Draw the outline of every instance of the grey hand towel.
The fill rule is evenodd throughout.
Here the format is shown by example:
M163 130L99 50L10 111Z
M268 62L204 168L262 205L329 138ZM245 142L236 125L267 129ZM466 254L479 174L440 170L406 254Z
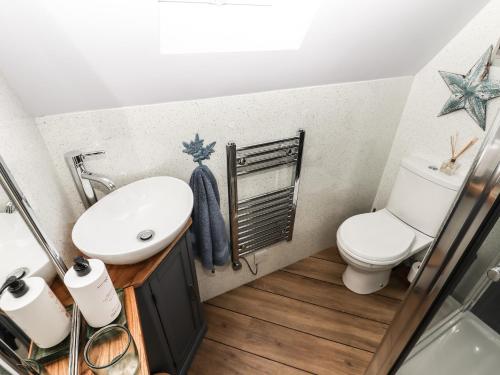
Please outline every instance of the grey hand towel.
M193 172L189 183L194 195L194 203L192 215L193 223L191 227L193 248L205 268L214 270L215 265L225 265L229 258L229 243L223 218L220 209L220 198L217 183L215 177L207 166L202 165L197 167Z

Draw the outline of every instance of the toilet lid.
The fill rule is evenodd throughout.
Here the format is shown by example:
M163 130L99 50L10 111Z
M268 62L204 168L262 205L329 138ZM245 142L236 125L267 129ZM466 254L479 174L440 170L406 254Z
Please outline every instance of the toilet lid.
M415 232L409 227L386 210L383 210L372 213L362 214L354 216L346 220L340 227L338 231L338 238L342 247L355 258L361 260L372 261L378 264L383 263L388 263L404 259L408 254L415 237Z

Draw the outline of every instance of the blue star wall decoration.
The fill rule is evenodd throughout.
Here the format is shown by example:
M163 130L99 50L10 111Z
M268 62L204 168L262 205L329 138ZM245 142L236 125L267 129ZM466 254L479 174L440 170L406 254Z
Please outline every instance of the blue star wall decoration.
M486 124L486 107L487 101L500 96L500 81L488 81L488 73L490 60L493 49L491 45L486 52L481 57L465 76L460 74L445 72L441 71L439 72L452 94L441 111L438 116L444 115L459 110L464 109L484 131Z
M215 153L214 147L217 142L213 142L204 147L204 140L200 138L197 133L194 140L189 142L182 142L184 148L183 152L193 156L193 161L196 162L200 165L202 165L202 161L205 160L210 159L210 154Z

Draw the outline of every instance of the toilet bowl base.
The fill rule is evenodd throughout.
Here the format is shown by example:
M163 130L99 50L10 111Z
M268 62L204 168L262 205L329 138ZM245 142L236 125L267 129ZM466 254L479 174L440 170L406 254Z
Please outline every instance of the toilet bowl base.
M352 291L358 294L371 294L387 286L390 278L391 269L376 271L367 271L348 265L343 274L342 279L345 286Z

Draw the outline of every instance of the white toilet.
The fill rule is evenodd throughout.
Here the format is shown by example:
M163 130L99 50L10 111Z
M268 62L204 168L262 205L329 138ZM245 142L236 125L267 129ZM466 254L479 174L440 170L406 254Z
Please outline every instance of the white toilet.
M337 243L340 254L348 265L343 274L343 281L346 287L359 294L368 294L384 288L389 281L391 270L400 263L411 256L428 248L436 235L462 184L465 175L449 176L439 171L433 163L416 156L412 156L403 159L386 208L373 212L353 216L343 222L337 232Z

